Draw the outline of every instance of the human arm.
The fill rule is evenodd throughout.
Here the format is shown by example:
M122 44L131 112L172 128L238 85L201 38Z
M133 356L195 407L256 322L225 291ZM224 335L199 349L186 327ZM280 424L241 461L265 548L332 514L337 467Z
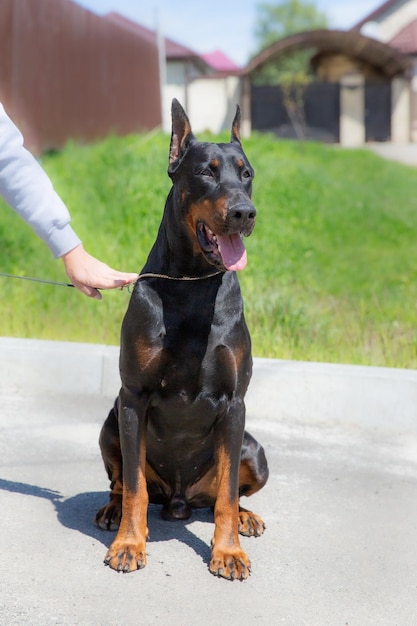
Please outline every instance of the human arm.
M70 215L67 208L54 189L49 178L32 154L24 148L22 134L7 115L0 102L0 193L6 201L26 222L48 246L55 258L62 258L66 272L77 288L87 295L100 299L101 295L97 289L107 289L121 286L133 282L138 274L118 272L90 255L85 251L79 238L70 225Z

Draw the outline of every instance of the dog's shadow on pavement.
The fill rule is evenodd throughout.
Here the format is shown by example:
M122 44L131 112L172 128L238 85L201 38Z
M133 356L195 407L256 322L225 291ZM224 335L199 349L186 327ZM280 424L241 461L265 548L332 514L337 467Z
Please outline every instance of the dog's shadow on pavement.
M0 490L45 499L51 502L55 509L58 521L65 527L91 537L109 547L116 535L116 531L107 531L99 529L94 523L95 512L102 507L108 500L108 492L87 492L78 494L66 499L60 492L29 484L0 479ZM213 512L209 509L202 509L194 510L190 520L170 522L163 520L160 516L160 505L149 505L148 514L149 542L160 542L175 539L190 547L201 558L204 563L208 565L210 560L210 546L187 527L194 521L213 523Z

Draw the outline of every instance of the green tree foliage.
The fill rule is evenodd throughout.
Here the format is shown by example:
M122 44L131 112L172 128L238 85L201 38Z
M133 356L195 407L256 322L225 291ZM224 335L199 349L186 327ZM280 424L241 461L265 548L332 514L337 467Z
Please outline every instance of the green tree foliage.
M325 14L317 9L314 3L301 0L283 0L278 3L258 3L257 8L257 19L255 29L255 37L258 45L256 54L269 45L289 35L299 32L327 27L327 18ZM269 84L299 82L305 83L309 70L308 61L311 55L312 50L302 50L272 62L260 70L254 81L260 84Z
M317 9L314 3L301 0L284 0L275 4L261 2L257 6L257 23L255 29L255 36L259 46L259 50L284 37L295 33L318 28L327 28L327 18L325 14Z

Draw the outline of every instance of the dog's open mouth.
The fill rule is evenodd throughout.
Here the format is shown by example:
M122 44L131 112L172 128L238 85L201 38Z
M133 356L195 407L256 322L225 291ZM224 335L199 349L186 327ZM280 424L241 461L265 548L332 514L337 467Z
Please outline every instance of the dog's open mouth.
M227 235L215 235L208 226L200 221L197 226L197 237L202 250L211 261L217 264L222 263L227 270L235 271L244 269L247 263L247 256L245 247L243 243L241 233L235 233Z

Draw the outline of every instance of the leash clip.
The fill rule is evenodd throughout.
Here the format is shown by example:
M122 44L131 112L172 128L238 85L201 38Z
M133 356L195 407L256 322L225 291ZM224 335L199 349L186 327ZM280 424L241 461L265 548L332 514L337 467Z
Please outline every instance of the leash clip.
M129 283L121 286L119 289L121 291L127 290L130 295L132 293L137 281L132 282L134 283Z

